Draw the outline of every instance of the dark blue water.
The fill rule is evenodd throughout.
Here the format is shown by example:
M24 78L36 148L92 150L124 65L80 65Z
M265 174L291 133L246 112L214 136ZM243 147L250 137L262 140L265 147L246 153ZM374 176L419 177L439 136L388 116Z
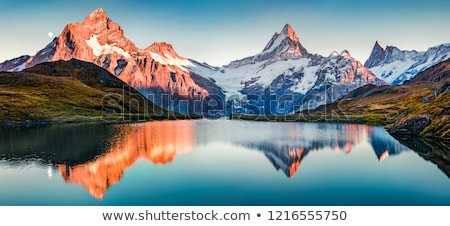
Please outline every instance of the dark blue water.
M116 125L59 125L31 128L0 128L0 205L233 205L450 205L450 150L447 144L409 138L396 140L382 128L363 125L338 124L257 122L218 120L201 120L197 121L171 121Z

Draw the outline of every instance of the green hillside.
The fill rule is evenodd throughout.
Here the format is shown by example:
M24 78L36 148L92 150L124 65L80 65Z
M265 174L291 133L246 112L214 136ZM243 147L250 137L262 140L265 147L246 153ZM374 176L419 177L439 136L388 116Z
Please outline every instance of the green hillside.
M0 124L24 124L50 122L84 122L88 121L121 122L154 120L198 118L198 115L184 115L165 110L155 105L135 90L107 71L90 63L75 60L44 63L20 72L9 73L5 72L0 72Z

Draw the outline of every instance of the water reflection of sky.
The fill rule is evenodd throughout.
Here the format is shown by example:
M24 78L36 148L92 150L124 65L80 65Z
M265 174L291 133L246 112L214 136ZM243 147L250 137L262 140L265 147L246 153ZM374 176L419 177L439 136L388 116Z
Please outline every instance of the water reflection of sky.
M73 156L56 152L65 146L60 143L44 142L32 131L8 133L8 145L0 150L0 180L4 185L0 189L0 204L17 205L29 204L36 205L198 205L412 205L450 204L450 180L433 164L424 160L385 132L384 128L361 125L227 121L223 120L215 121L202 120L198 121L172 121L125 125L114 125L100 130L83 128L85 136L94 137L89 131L95 132L102 142L95 139L90 140L94 145L84 143L84 147L104 148L100 155L89 160L90 154L80 150ZM26 147L15 144L19 139L14 137L23 133L27 135L34 134L37 145L31 142ZM75 132L55 132L53 128L49 134L72 134ZM44 129L39 132L45 138L50 137ZM44 152L56 151L54 158ZM72 161L64 162L70 157ZM105 134L97 134L102 130Z

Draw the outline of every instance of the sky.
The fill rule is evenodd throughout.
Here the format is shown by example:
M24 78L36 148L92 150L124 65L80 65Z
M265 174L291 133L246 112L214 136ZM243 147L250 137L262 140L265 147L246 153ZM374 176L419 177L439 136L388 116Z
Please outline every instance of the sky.
M327 56L334 50L340 52L345 49L349 51L353 57L363 62L368 58L376 40L380 40L385 45L396 46L401 49L423 51L432 46L450 42L450 0L429 0L425 1L405 0L380 1L372 0L361 1L353 0L189 0L145 1L129 0L50 0L46 1L26 0L1 0L0 5L0 62L26 54L33 55L52 40L50 32L57 36L61 33L66 24L80 22L92 11L98 8L103 8L111 19L122 26L126 37L133 41L139 48L145 48L154 42L166 42L171 43L179 55L216 66L226 65L231 61L257 54L262 51L275 32L279 32L287 22L291 24L299 37L302 44L310 53L316 53Z

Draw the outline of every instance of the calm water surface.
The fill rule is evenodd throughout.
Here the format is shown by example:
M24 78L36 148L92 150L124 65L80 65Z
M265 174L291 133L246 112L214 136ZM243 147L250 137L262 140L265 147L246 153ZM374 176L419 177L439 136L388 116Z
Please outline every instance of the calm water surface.
M200 120L196 121L171 121L116 125L57 125L34 128L0 128L0 205L450 205L450 152L449 145L422 140L393 138L381 127L346 124L289 123L216 120Z

